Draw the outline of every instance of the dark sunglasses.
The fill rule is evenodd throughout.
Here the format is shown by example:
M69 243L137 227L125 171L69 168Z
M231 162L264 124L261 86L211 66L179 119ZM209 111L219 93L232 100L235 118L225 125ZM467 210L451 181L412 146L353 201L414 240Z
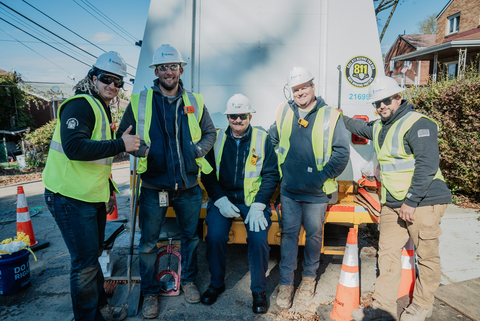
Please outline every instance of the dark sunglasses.
M385 104L387 106L391 104L393 99L398 97L399 96L395 96L393 97L389 97L382 100L373 102L372 104L377 110L381 105L381 103Z
M99 76L98 74L98 79L103 83L108 85L112 83L113 82L115 87L118 88L122 88L124 84L124 82L123 80L118 78L118 77L113 76L104 74L100 74Z
M246 120L249 116L249 114L230 114L228 115L229 119L234 120L235 120L239 117L242 120Z
M180 65L181 64L175 63L171 63L173 64L161 64L156 66L159 71L167 71L168 68L170 68L170 70L175 71L179 69Z

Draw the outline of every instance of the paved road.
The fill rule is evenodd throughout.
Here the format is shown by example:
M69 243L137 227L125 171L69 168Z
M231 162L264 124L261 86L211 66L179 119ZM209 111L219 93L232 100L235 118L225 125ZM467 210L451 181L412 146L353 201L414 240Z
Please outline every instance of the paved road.
M0 319L9 321L30 320L69 320L73 318L69 293L69 255L59 231L43 200L43 186L41 182L22 183L30 208L43 207L38 215L31 217L36 238L49 241L51 246L36 252L37 262L30 256L31 286L15 294L0 297ZM315 308L320 304L331 303L334 299L342 261L342 257L334 256L322 256L321 266L318 271L319 281L315 297L311 301L297 302L289 311L280 311L271 303L268 315L254 315L251 310L250 274L249 276L246 245L230 245L227 264L226 291L213 306L191 305L185 302L182 293L179 297L161 298L159 320L302 320L314 319ZM442 223L443 230L442 243L443 285L474 278L479 276L478 255L479 247L472 244L472 238L478 240L480 224L476 219L480 214L471 210L463 210L450 205ZM366 241L360 241L361 291L366 294L373 290L376 270L376 260ZM120 218L129 218L129 174L128 163L114 166L113 175L122 193L117 198ZM280 258L278 246L272 246L268 272L267 293L270 303L275 301L279 272L278 263ZM208 265L205 258L206 246L201 242L198 252L200 272L196 282L202 292L208 287L209 281ZM17 184L0 188L0 211L15 210ZM428 320L470 320L442 303L436 302L433 316ZM120 275L125 273L126 249L116 242L114 249L115 266L113 274ZM0 240L14 236L16 232L16 222L0 223ZM301 263L294 279L296 287L301 282ZM138 261L135 261L133 275L138 275ZM144 320L140 315L126 320ZM127 237L125 233L119 239Z

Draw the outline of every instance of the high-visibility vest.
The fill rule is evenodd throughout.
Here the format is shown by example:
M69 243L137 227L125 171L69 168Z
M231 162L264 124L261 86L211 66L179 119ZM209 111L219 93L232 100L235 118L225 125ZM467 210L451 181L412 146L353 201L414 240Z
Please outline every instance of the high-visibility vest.
M318 109L313 126L311 139L317 170L320 172L331 157L333 136L336 124L341 113L330 107L325 105ZM290 138L292 130L294 115L293 111L285 101L277 108L276 121L277 129L280 140L278 148L278 164L280 173L280 177L282 177L281 165L285 162L290 146ZM323 185L323 190L327 195L335 192L337 188L337 181L333 178L328 178Z
M65 155L62 144L61 137L61 126L67 126L66 121L58 119L52 140L51 142L46 165L42 175L43 182L46 188L55 193L58 193L64 196L91 203L102 202L108 202L110 195L109 179L111 181L117 193L119 193L114 182L110 178L113 157L90 161L83 161L71 160ZM100 101L90 95L84 94L72 96L63 103L58 110L58 115L65 104L74 99L82 98L88 101L95 115L95 125L90 139L98 141L108 140L112 139L111 134L108 117Z
M382 147L380 148L378 140L379 134L384 124L379 120L375 121L373 128L373 139L374 147L380 167L380 172L382 184L381 195L381 204L386 202L386 190L396 199L400 201L405 199L414 174L415 164L415 158L413 154L407 154L405 150L404 141L404 136L413 125L417 121L422 118L426 118L435 121L417 112L410 111L392 124L385 137ZM433 179L439 179L445 181L439 167Z
M245 203L248 207L254 202L256 194L258 193L262 181L261 172L263 165L264 157L265 141L267 137L267 133L256 128L252 127L251 141L248 155L245 163L244 178L244 189ZM226 140L225 129L218 130L217 137L214 147L217 179L219 181L220 166L225 142ZM254 154L258 157L255 162L252 157ZM229 164L228 166L233 166L233 164Z
M153 89L143 90L138 94L131 96L131 104L136 122L136 134L140 136L140 140L145 142L148 147L150 147L151 141L149 133L152 117L152 111ZM187 117L191 138L193 143L200 141L202 134L199 124L203 116L204 106L203 96L200 94L196 94L186 90L182 96L184 106L194 106L194 112L187 113ZM203 156L195 159L200 171L201 171L208 175L213 169ZM140 174L146 172L147 168L147 157L140 157L138 165L138 173Z

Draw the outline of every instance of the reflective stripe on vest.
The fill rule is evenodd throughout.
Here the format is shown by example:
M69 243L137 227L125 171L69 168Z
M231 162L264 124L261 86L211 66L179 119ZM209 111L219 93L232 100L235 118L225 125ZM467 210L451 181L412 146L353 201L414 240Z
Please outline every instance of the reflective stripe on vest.
M248 207L253 203L258 192L262 181L261 172L263 165L264 156L265 140L267 137L267 133L252 126L252 131L249 152L245 163L244 176L244 191L245 203ZM225 142L226 140L225 129L218 130L217 134L217 138L214 146L217 180L219 180L220 166ZM258 157L256 164L252 164L250 161L254 152Z
M43 176L43 180L46 187L53 192L82 201L94 203L95 202L108 202L110 194L110 187L107 181L111 180L116 192L118 191L114 182L110 179L111 167L113 161L113 157L104 158L99 160L83 161L70 160L65 154L61 140L61 126L67 125L59 118L50 146L50 150ZM96 141L111 140L111 134L107 114L99 101L93 97L89 95L82 94L73 96L68 99L59 107L58 114L66 103L74 99L83 98L87 100L95 115L95 125L90 139Z
M318 109L312 131L312 144L317 170L320 172L331 157L333 136L337 120L341 115L331 107L325 105ZM288 104L282 103L277 110L276 122L280 140L278 148L278 165L281 178L283 175L281 165L285 162L290 146L290 138L294 119L294 115L293 111ZM336 191L337 183L335 179L330 178L323 184L323 190L326 194L330 194Z
M404 141L404 136L418 119L425 118L434 121L426 116L414 111L410 111L391 125L385 137L382 147L380 149L378 138L384 124L379 119L374 123L373 134L374 147L380 167L380 171L382 184L381 196L381 203L386 203L386 191L388 190L391 195L399 201L403 200L406 196L410 187L414 172L415 166L415 159L413 154L407 154L405 150ZM444 180L443 176L439 168L433 178Z
M151 145L151 140L149 134L151 124L152 114L153 89L143 90L138 95L132 95L131 104L134 115L137 122L136 134L140 136L140 140L145 142L149 148ZM200 141L202 134L199 124L204 110L203 96L199 94L195 94L186 90L182 96L184 106L193 105L195 109L194 113L187 113L187 119L190 133L193 143ZM194 159L199 167L199 173L200 175L200 170L208 175L213 169L204 157ZM140 157L138 168L138 174L144 173L147 169L147 157Z

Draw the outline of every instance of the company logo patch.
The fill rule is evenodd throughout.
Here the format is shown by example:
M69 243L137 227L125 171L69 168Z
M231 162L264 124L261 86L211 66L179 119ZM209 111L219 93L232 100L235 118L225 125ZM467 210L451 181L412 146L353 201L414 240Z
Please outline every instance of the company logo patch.
M75 118L71 118L67 120L66 123L68 129L76 129L74 128L78 126L78 120Z
M430 135L429 129L422 129L418 130L418 135L419 139L421 137L429 137Z
M349 61L346 66L345 71L345 75L349 83L353 86L359 88L364 88L369 86L373 82L375 78L377 73L377 69L373 61L369 58L365 56L356 56Z

